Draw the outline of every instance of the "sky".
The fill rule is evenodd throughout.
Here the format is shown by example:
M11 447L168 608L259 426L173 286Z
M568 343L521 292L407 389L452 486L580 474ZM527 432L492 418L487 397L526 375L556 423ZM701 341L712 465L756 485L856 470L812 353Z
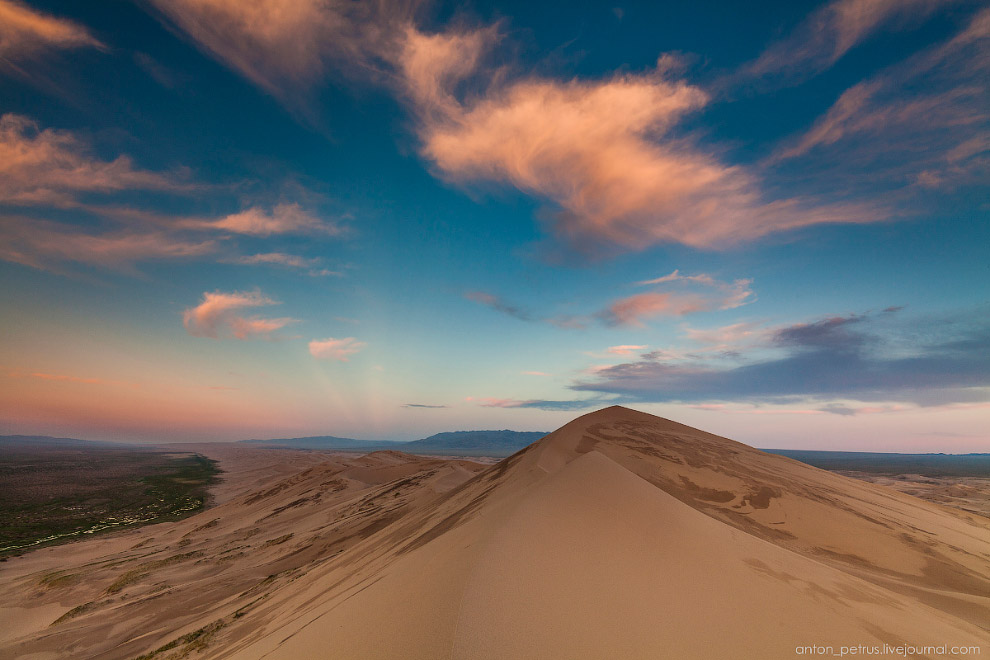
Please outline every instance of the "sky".
M114 0L100 3L0 1L0 432L140 442L224 440L317 435L403 440L459 429L553 430L579 414L618 403L761 447L880 451L990 452L990 10L981 2L942 0L833 0L829 2L556 3L311 0Z

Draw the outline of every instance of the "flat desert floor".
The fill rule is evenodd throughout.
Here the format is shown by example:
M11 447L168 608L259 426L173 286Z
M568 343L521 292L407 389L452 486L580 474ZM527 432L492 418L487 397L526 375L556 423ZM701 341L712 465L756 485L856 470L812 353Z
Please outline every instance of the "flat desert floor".
M905 646L967 647L990 655L990 520L957 500L943 502L934 483L920 500L901 483L880 484L838 475L647 414L614 407L578 418L528 448L494 465L381 451L364 456L214 445L191 448L219 461L226 472L211 507L190 518L36 551L0 565L0 658L55 658L587 658L766 659L803 657L807 647L883 649ZM909 657L959 657L928 650Z

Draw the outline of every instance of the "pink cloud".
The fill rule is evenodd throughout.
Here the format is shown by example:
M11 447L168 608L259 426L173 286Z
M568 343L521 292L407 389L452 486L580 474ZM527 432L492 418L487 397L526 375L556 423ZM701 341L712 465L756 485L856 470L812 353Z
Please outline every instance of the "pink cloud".
M693 342L707 346L706 350L726 351L728 350L735 351L767 343L773 332L756 323L742 322L714 328L704 329L684 327L683 331L686 337Z
M367 346L367 343L359 341L352 337L337 339L331 337L321 340L313 340L309 342L309 350L312 356L319 359L326 359L347 362L350 356L357 353Z
M500 408L511 408L520 407L529 402L525 401L509 399L489 397L466 397L465 401L474 402L483 407Z
M544 377L550 376L550 374L544 372L538 371L524 371L520 374L524 375Z
M835 0L814 12L786 38L773 44L753 63L744 69L747 78L758 78L773 75L784 75L799 78L817 73L830 67L851 49L884 26L915 23L952 4L952 0Z
M106 50L105 46L91 35L88 30L74 22L38 12L24 4L13 0L0 0L0 59L14 60L35 56L44 51L54 49L70 49L88 47Z
M882 71L877 75L845 90L825 113L804 133L784 142L767 161L771 165L812 155L819 175L823 167L839 173L849 170L849 163L860 164L849 174L866 185L873 185L879 177L898 182L910 180L923 187L942 188L961 183L981 183L990 171L990 161L985 156L990 134L984 127L987 121L987 80L990 72L990 8L974 14L967 25L952 37Z
M291 109L301 112L312 124L319 120L311 108L311 89L323 82L329 73L359 77L362 81L387 79L383 61L399 39L402 31L420 4L420 0L371 0L364 2L313 0L259 0L248 2L237 0L151 0L160 15L190 37L199 47L281 101Z
M320 219L302 209L298 203L283 203L275 206L269 211L255 206L240 212L232 214L218 220L186 220L181 225L189 228L222 230L232 233L263 237L279 234L323 234L337 237L346 231L337 224Z
M320 263L320 259L316 258L309 258L277 252L272 253L263 253L240 257L236 259L236 263L253 265L256 264L273 264L282 265L294 268L310 268L314 267Z
M637 283L643 285L677 287L676 291L654 291L638 294L615 301L599 316L612 324L642 326L645 319L661 316L676 317L704 311L732 309L753 301L754 295L750 287L752 281L748 279L739 279L732 282L722 282L707 274L691 275L682 275L676 270L668 275Z
M130 158L122 155L111 161L102 160L91 155L88 147L69 132L52 129L41 129L35 121L23 116L9 113L0 116L0 202L23 205L41 204L59 206L74 205L80 193L104 193L138 189L149 190L173 189L180 186L172 177L135 168Z
M258 291L225 293L217 291L204 293L202 302L195 307L186 309L183 314L183 323L188 333L193 336L217 338L227 335L231 335L239 339L248 339L254 337L271 338L273 333L296 320L291 318L272 318L244 317L240 315L241 310L256 307L277 304L277 302Z
M608 308L608 314L613 323L624 325L630 325L642 327L644 319L660 316L681 316L707 309L705 301L695 296L681 296L670 293L649 292L632 296L617 301Z
M710 99L701 89L667 77L667 70L619 75L599 81L559 81L531 78L502 83L504 76L492 73L490 87L473 101L461 102L453 92L469 75L484 75L476 69L483 50L495 40L491 29L427 36L409 29L400 61L409 97L421 121L422 155L434 164L439 175L456 182L492 181L505 183L545 200L554 207L552 229L573 247L596 252L605 243L622 250L638 250L657 243L676 242L704 248L724 246L778 231L824 222L862 222L876 220L878 214L862 205L815 205L800 199L765 200L756 176L742 167L725 165L693 143L675 135L673 129L684 117L703 108Z
M638 351L648 348L646 345L620 345L609 347L605 352L616 355L630 355Z
M41 269L57 269L59 263L70 262L103 268L131 269L136 261L155 259L170 259L198 257L216 251L215 241L190 241L159 231L145 231L123 230L94 235L63 224L29 218L8 216L0 218L0 259Z

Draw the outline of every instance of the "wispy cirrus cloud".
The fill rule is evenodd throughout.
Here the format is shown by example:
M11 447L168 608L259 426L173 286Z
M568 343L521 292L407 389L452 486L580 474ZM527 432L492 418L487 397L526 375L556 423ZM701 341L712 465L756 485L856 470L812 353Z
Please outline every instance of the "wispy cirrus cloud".
M95 234L75 226L20 216L0 216L0 259L39 269L60 272L68 262L104 269L132 270L137 262L153 260L197 258L214 253L218 248L215 240L187 239L164 232L152 230L120 230Z
M248 265L274 265L307 271L309 275L314 277L343 276L342 272L321 267L323 259L317 258L310 258L279 252L272 252L241 256L231 260L232 263Z
M607 323L613 325L628 325L642 327L646 319L660 316L677 317L704 311L732 309L754 301L756 297L751 288L752 279L739 279L732 282L722 282L708 274L682 275L676 270L667 275L637 283L641 286L651 286L667 290L655 290L630 296L616 301L598 315Z
M480 407L495 408L528 408L552 411L562 411L581 410L607 403L602 399L598 399L575 401L558 401L535 399L527 400L487 397L467 397L467 401L477 403Z
M243 292L205 292L201 304L183 311L183 322L188 334L198 337L220 338L230 336L240 339L262 338L272 339L273 333L298 320L289 317L275 318L265 318L257 316L243 316L243 310L278 304L275 300L256 290Z
M323 238L340 238L348 233L347 228L335 220L322 218L296 203L282 202L269 207L255 206L217 218L171 215L142 208L113 204L114 196L133 191L152 191L187 196L210 188L190 181L188 171L157 172L139 168L125 153L109 160L96 156L93 147L70 131L44 128L28 117L10 113L0 116L0 205L19 211L0 215L0 258L36 268L67 272L63 265L72 263L103 268L132 269L137 262L151 259L190 258L219 252L223 237L269 238L286 235L304 235ZM301 261L281 252L244 257L243 263L273 263L302 268ZM73 222L56 222L35 216L57 213L62 217L71 211ZM338 274L313 264L309 274L322 276ZM226 242L228 254L237 244Z
M106 46L97 39L84 27L72 21L37 11L23 3L15 0L0 0L0 67L22 60L37 57L49 51L82 48L92 48L106 51Z
M946 188L983 181L990 170L990 111L990 15L990 8L974 14L955 35L845 90L834 103L805 133L784 141L765 163L771 167L786 167L794 178L820 179L824 177L849 189L868 189L880 183L901 188L909 187Z
M636 283L637 286L652 286L654 290L615 300L604 309L592 314L578 315L574 314L549 316L537 314L491 293L476 291L465 294L466 298L521 321L545 323L567 329L583 329L595 321L615 326L625 325L643 327L646 320L657 317L680 317L699 312L732 309L755 301L755 295L751 288L752 281L748 279L739 279L732 282L723 282L707 274L682 275L676 270L666 276Z
M482 304L514 318L524 321L533 321L534 317L530 312L512 304L506 302L501 298L491 293L480 291L472 291L464 294L466 299Z
M185 219L178 223L179 227L194 229L220 231L251 236L262 237L284 234L320 234L328 236L340 236L346 233L345 228L337 223L319 218L304 209L297 203L280 203L268 210L256 206L216 219Z
M77 205L80 195L91 193L109 193L127 190L173 190L185 186L175 174L163 174L137 168L128 156L122 155L112 160L103 160L93 155L89 146L70 132L48 128L42 129L37 122L25 116L9 113L0 116L0 203L28 206L39 205L61 207Z
M747 79L759 78L764 85L769 78L789 82L803 79L829 68L850 50L884 27L900 27L916 25L933 14L954 4L953 0L833 0L810 15L788 36L767 48L758 59L741 69L740 76Z
M251 255L247 255L234 259L235 263L251 265L262 264L274 264L281 265L293 268L313 268L319 265L321 261L319 258L309 258L278 252L271 253L262 253Z
M357 79L382 81L388 74L383 63L405 25L411 20L421 2L413 0L354 2L347 0L262 0L251 2L232 0L150 0L160 17L186 35L200 48L279 100L291 111L312 124L320 124L312 92L332 76L350 76Z
M632 354L646 349L649 346L643 345L618 345L607 348L606 352L610 354L624 356Z
M450 407L446 405L419 404L408 403L401 406L405 408L422 409L446 409Z
M311 355L316 358L340 361L344 362L348 361L351 356L359 352L367 346L366 342L359 341L353 337L337 338L330 337L325 339L319 340L315 339L309 342L309 350Z

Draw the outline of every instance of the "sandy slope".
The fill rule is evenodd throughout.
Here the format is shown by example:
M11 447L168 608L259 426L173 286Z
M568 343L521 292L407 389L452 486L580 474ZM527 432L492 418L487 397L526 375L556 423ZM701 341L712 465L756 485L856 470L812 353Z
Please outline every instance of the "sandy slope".
M973 644L990 654L990 520L829 473L659 418L616 407L579 418L528 449L482 472L480 465L379 452L360 459L337 457L238 495L186 522L136 531L116 539L51 549L69 584L54 588L40 586L45 550L0 573L0 607L30 606L0 651L2 657L131 657L177 642L154 657L290 658L793 658L798 644ZM77 616L43 629L30 623L51 616L53 602L66 610L87 601L94 604Z

